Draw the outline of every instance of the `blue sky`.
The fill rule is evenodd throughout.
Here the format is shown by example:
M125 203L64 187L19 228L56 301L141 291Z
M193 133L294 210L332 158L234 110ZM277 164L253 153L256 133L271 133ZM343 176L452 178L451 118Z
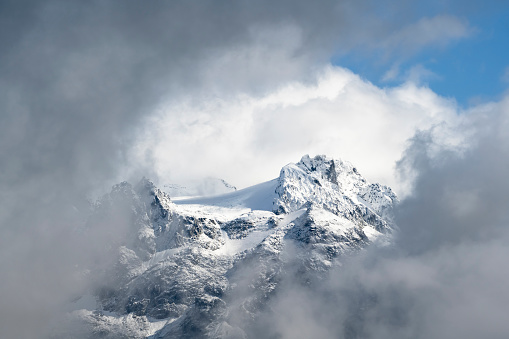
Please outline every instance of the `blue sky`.
M434 91L443 96L456 99L460 106L465 107L488 101L499 100L509 86L509 7L501 2L487 9L471 12L459 17L469 28L468 36L451 40L446 45L428 46L413 54L408 56L393 55L388 58L382 58L379 52L355 50L349 53L338 56L332 60L333 64L346 67L373 83L382 87L397 85L410 77L422 84L427 85ZM392 68L397 74L391 80L385 77Z

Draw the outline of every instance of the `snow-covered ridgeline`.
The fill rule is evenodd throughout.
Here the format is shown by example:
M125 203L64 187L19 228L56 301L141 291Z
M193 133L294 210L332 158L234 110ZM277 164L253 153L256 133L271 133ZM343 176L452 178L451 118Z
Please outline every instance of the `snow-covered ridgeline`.
M290 245L299 249L294 257L308 274L327 271L341 256L353 253L375 242L388 243L392 229L392 208L398 199L389 187L367 182L350 163L321 156L313 157L305 156L297 163L284 166L278 178L258 185L217 196L199 198L173 199L145 178L133 187L127 183L118 184L96 206L96 211L89 221L90 229L102 223L121 220L128 225L121 228L126 234L118 245L118 259L114 270L103 286L94 292L97 299L97 309L104 313L74 312L76 316L94 328L109 329L113 336L118 330L116 317L129 321L131 315L141 318L146 330L138 333L135 337L154 335L173 337L183 333L183 325L192 322L203 334L218 333L220 328L228 327L227 310L241 306L226 304L227 297L243 284L250 285L253 292L239 312L247 312L247 318L257 317L253 300L265 300L277 287L287 259L280 254ZM253 281L239 280L243 267L250 267L258 273ZM238 328L234 332L239 334L243 330Z

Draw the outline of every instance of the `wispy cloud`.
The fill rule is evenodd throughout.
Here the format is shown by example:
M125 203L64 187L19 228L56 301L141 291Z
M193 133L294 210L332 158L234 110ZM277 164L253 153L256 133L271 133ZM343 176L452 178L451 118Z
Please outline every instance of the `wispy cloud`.
M444 15L439 15L432 17L421 18L417 23L412 23L394 32L380 40L376 46L384 51L386 55L394 56L395 54L410 55L418 52L425 48L432 47L442 47L453 42L469 37L476 32L476 29L470 26L466 20L462 20L454 16Z
M501 81L505 83L509 83L509 66L505 68L502 75L500 79L501 79Z
M442 77L421 64L414 65L408 69L402 74L400 68L401 67L399 63L395 63L382 77L381 81L386 82L392 82L396 81L401 82L411 82L417 85L422 85L427 83L432 80L438 80Z

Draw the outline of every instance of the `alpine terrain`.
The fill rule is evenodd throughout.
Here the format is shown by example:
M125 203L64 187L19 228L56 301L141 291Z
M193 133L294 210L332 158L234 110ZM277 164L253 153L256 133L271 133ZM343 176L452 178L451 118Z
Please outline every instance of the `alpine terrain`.
M96 278L95 289L73 301L73 310L69 313L70 331L55 337L116 338L252 338L263 326L262 315L271 314L270 301L284 289L283 281L289 278L304 286L310 286L326 276L331 267L340 266L342 261L369 246L383 246L390 243L394 228L392 210L398 199L389 187L367 182L352 164L321 155L313 158L306 155L297 163L284 166L278 178L247 188L220 195L204 197L171 197L145 178L135 185L124 182L114 186L111 191L96 203L84 231L89 232L108 224L122 224L122 237L111 243L112 262L87 274Z

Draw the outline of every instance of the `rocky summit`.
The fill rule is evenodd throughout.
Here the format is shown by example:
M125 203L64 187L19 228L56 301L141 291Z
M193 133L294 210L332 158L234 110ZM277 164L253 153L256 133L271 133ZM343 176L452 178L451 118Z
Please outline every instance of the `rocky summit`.
M172 198L145 178L133 186L126 182L114 186L111 192L97 202L85 228L85 232L112 225L122 234L112 237L110 262L87 273L94 279L94 288L75 300L68 320L74 324L62 337L117 338L254 338L263 324L262 318L271 312L270 302L285 286L284 281L289 278L307 287L326 276L331 267L340 266L342 261L371 245L382 246L389 244L395 227L391 213L398 199L389 187L368 182L351 163L319 155L313 158L306 155L297 163L284 166L278 178L258 185L217 196L197 198Z

